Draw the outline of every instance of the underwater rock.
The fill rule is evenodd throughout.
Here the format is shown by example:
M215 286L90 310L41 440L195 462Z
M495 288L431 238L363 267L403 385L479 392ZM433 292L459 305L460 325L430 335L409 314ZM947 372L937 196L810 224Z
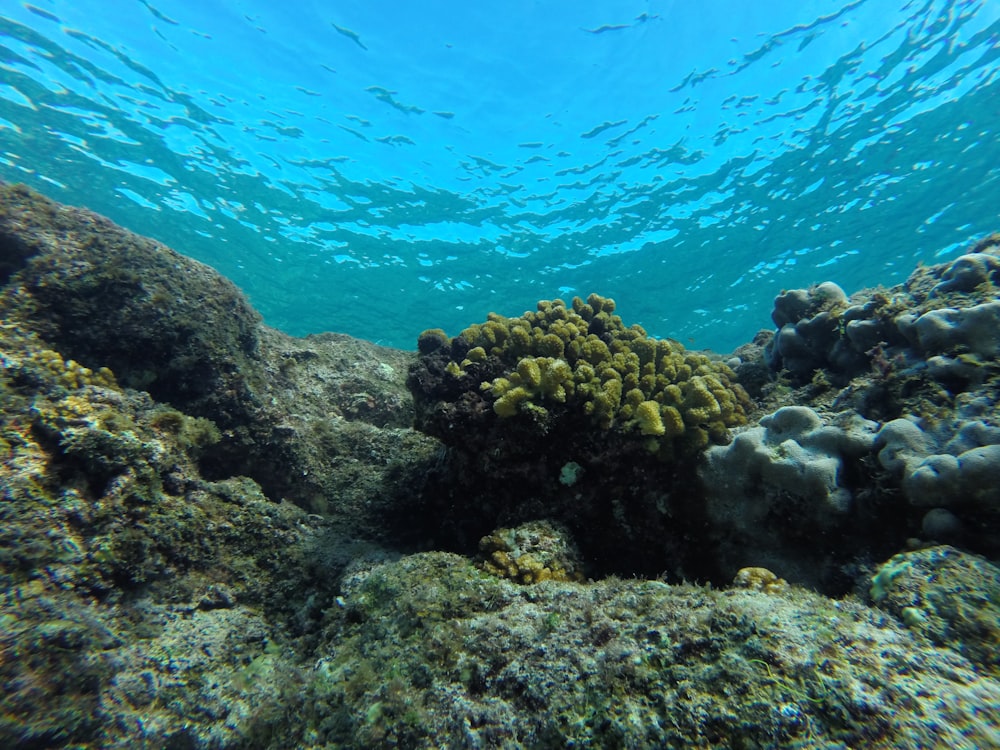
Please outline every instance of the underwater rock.
M414 409L404 378L415 355L332 333L297 339L266 327L238 289L212 269L148 238L140 237L89 211L57 204L22 186L0 184L0 316L42 337L39 353L49 350L64 379L80 377L66 372L67 364L94 374L107 370L122 386L145 392L187 414L213 421L220 436L198 455L199 469L212 480L241 475L252 477L272 500L288 499L311 511L333 514L354 534L372 537L410 536L422 479L439 459L439 443L410 430Z
M232 462L231 468L260 480L269 496L292 500L307 510L337 519L349 533L369 539L381 539L403 544L420 538L424 524L419 523L422 487L441 461L442 445L436 440L412 429L413 402L404 382L414 354L387 348L341 334L327 333L297 338L263 327L260 334L267 384L267 418L259 423L260 435L246 465Z
M262 374L258 332L260 318L235 286L212 269L157 242L130 233L105 218L82 209L61 206L22 186L0 184L0 265L3 269L0 314L23 322L68 359L111 368L122 385L147 391L156 399L214 420L223 429L231 429L251 419L256 408L254 393L260 389Z
M973 252L960 256L949 263L938 273L941 280L931 288L931 296L940 295L953 291L972 294L979 285L990 283L1000 285L1000 257L986 250L997 243L998 236L992 236L977 244Z
M788 406L762 418L757 426L738 431L730 445L710 447L698 472L706 487L706 536L716 541L715 556L722 575L730 577L746 565L765 565L794 582L823 588L832 569L865 548L869 540L863 530L866 509L855 507L855 495L866 477L860 460L872 450L878 425L850 411L823 418L807 406Z
M773 412L725 444L754 408L722 361L625 328L603 298L578 305L588 336L573 346L570 311L553 303L533 314L531 341L493 318L459 342L431 330L418 341L420 357L333 334L295 339L263 326L237 291L208 269L81 210L62 208L25 189L0 186L0 679L0 746L221 748L510 746L983 747L997 746L996 566L942 546L893 558L873 576L870 595L883 613L850 596L835 601L793 585L798 580L843 594L913 535L998 552L996 360L971 350L969 341L925 357L918 338L885 347L878 327L903 315L989 304L997 244L979 247L960 265L916 271L901 296L849 301L843 335L856 350L879 337L868 373L837 394L780 410L794 394L764 377L758 355L769 333L729 360ZM822 295L790 295L781 314L814 319L844 304L829 288ZM726 590L635 579L645 573L734 584ZM408 428L414 417L455 432L441 440ZM560 364L577 347L586 365L569 380ZM406 389L406 374L434 398L415 406ZM408 548L465 548L470 558L440 552L401 556ZM618 571L631 577L583 583L583 564L591 574ZM524 351L505 361L501 329ZM203 318L191 300L215 293ZM579 391L582 409L561 411Z
M797 323L802 320L813 317L823 311L846 307L848 300L846 294L838 285L832 282L825 282L808 289L799 289L782 292L775 300L772 315L772 319L776 326L780 329L789 324Z
M1000 568L983 558L963 552L950 546L936 546L897 554L879 568L871 583L870 595L875 604L886 608L913 630L927 637L937 645L951 648L995 677L1000 677L1000 651L996 648L1000 640Z
M785 369L798 381L808 381L816 370L827 369L841 379L866 369L868 361L864 353L883 338L882 327L872 320L870 305L852 305L841 288L831 282L825 282L814 287L783 292L775 300L772 319L778 327L773 340L766 349L765 355L773 370Z
M1000 503L1000 485L996 471L1000 471L1000 463L993 464L1000 455L1000 425L996 425L992 416L968 416L982 408L977 402L965 400L970 408L958 410L954 419L933 423L913 417L892 420L880 428L875 445L882 467L902 477L903 490L912 504L923 507L934 505L969 505L994 506Z
M706 454L706 465L703 476L721 475L729 477L756 476L776 488L820 503L826 507L819 512L846 513L850 508L850 490L840 485L844 459L857 459L871 448L877 424L849 414L843 426L826 425L816 412L806 406L788 406L764 417L759 422L759 427L741 431L729 446L712 447Z
M775 322L782 325L767 352L768 363L782 374L781 383L761 389L762 399L781 404L782 398L820 404L838 411L849 410L882 424L874 449L878 462L862 457L868 476L866 493L869 504L884 509L897 504L897 518L889 526L932 540L960 543L980 553L1000 554L1000 423L997 419L1000 341L1000 235L992 235L975 244L968 253L947 263L918 267L903 284L887 289L864 290L851 296L846 305L840 296L832 293L833 307L813 299L824 295L809 290L783 293L775 300ZM906 508L893 501L893 495L905 497ZM793 394L787 385L799 386ZM876 476L879 466L886 475Z
M327 642L302 674L294 703L259 730L293 745L360 747L829 747L993 746L1000 730L1000 717L985 707L999 705L1000 684L953 650L932 646L891 618L852 599L834 601L793 586L720 590L652 581L611 579L590 584L548 581L528 587L482 573L468 561L450 554L424 553L371 568L343 589L343 608L328 613ZM283 717L306 717L300 724Z
M334 604L337 574L360 543L343 539L330 522L290 504L269 501L256 483L243 477L209 482L198 471L199 456L221 437L214 424L154 401L148 393L122 388L113 376L70 365L33 334L6 320L0 328L0 394L0 630L0 682L4 687L0 725L0 747L236 747L264 696L275 693L284 649L316 627L318 613Z

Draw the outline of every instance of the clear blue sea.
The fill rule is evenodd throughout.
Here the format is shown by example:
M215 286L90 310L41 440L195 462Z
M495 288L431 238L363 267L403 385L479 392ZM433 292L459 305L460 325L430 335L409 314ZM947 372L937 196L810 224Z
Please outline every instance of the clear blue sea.
M516 316L540 299L597 293L615 298L624 320L693 346L728 351L770 324L771 301L780 290L832 279L849 291L903 280L916 264L954 256L968 242L1000 227L1000 3L995 0L614 0L483 1L319 0L5 0L0 7L0 179L24 182L61 202L84 205L218 269L244 290L269 324L296 335L332 329L404 349L428 326L455 333L492 311Z

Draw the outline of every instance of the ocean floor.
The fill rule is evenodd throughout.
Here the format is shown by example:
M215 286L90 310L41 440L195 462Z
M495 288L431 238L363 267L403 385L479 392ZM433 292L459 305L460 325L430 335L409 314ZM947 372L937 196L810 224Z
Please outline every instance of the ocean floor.
M22 186L0 184L0 679L0 746L12 748L806 748L1000 748L1000 235L983 239L946 264L919 267L901 286L847 292L830 283L780 293L758 336L731 354L688 351L677 341L651 339L606 297L545 301L519 318L494 316L461 332L428 331L406 352L332 333L294 338L266 326L237 288L210 268L85 210L61 206Z

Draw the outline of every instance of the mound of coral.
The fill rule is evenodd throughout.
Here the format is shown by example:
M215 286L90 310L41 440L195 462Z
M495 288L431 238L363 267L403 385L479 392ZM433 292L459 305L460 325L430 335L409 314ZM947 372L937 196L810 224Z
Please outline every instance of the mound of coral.
M1000 554L1000 328L1000 235L991 235L952 261L917 268L902 285L847 294L830 282L778 295L772 316L778 331L731 363L738 374L760 378L760 354L771 369L771 381L757 389L761 410L772 412L739 431L731 445L708 448L700 471L707 491L708 532L719 568L726 574L748 564L764 564L795 581L829 591L849 589L858 569L893 553L913 539L951 543L994 558Z
M420 355L407 380L415 397L418 427L449 445L449 486L438 491L443 502L462 503L457 495L474 496L477 501L444 518L445 534L472 541L496 526L542 517L559 521L575 532L596 571L654 571L678 564L679 558L667 551L682 548L683 528L698 521L698 490L690 462L708 445L728 442L729 428L744 424L750 399L725 364L702 353L687 352L678 342L649 338L640 326L625 326L612 301L593 293L585 301L577 296L568 307L563 300L543 301L517 319L494 314L450 339L440 330L425 331L417 342Z
M445 355L444 373L455 382L437 383L423 370L416 368L411 378L420 403L425 406L419 422L442 437L453 434L454 414L442 415L442 403L429 403L429 396L462 403L461 408L472 410L466 390L471 388L488 394L495 414L501 418L526 417L539 432L560 431L560 421L587 417L594 428L614 435L644 435L646 449L667 459L697 451L712 442L726 442L727 428L745 423L747 397L726 366L702 354L686 352L680 343L650 338L640 326L625 327L611 300L592 293L585 301L576 296L569 309L562 299L538 302L538 310L512 319L491 313L487 322L466 328L455 340L447 340L438 329L424 332L418 341L426 372L435 369Z

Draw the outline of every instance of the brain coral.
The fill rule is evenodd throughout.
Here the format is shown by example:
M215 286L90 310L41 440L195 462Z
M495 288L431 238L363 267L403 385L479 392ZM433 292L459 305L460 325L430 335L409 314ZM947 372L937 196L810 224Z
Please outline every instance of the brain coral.
M711 443L725 443L729 427L745 424L748 398L727 366L699 353L688 352L678 342L651 338L639 325L626 326L615 312L615 301L592 293L585 302L576 296L569 307L560 299L539 302L536 309L513 319L491 313L484 323L474 324L449 341L439 330L425 331L417 345L423 355L447 353L446 376L454 381L453 394L476 389L490 398L494 413L502 419L528 418L548 427L558 415L572 412L585 415L596 429L642 439L647 450L670 458L678 452L699 451Z

